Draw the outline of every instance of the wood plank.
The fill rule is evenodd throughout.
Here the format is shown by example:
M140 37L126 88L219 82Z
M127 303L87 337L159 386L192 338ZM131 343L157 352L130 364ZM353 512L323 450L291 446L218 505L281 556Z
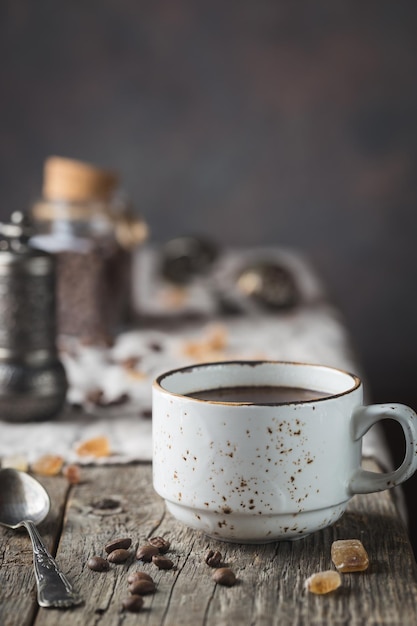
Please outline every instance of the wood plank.
M26 531L22 529L15 531L0 527L0 625L5 626L22 626L32 623L38 609L36 598L36 592L31 542ZM42 478L38 477L40 481L48 491L51 502L51 510L46 520L39 526L39 530L49 551L54 554L59 538L68 490L68 481L62 477L52 477Z
M290 624L391 625L414 626L417 620L417 572L409 541L389 493L354 497L344 517L332 527L297 542L283 542L257 546L245 546L218 542L178 524L165 510L163 502L153 493L150 464L130 466L85 469L85 483L72 488L63 533L58 552L60 562L84 597L85 605L70 611L39 610L35 622L36 626L63 626L146 624L150 626L225 626L234 623L260 626ZM154 534L166 536L173 542L170 554L176 565L176 571L158 571L153 564L142 565L134 559L124 565L112 566L111 571L104 573L91 572L86 566L87 559L94 554L103 554L103 545L114 536L129 535L133 540L133 550ZM318 570L331 568L330 547L333 539L360 537L368 551L372 565L366 573L343 574L343 587L328 596L315 596L305 591L304 582L309 575ZM140 616L120 613L121 601L127 594L127 573L139 568L152 574L157 584L157 593L145 598L145 607ZM226 563L232 567L239 579L238 585L231 588L220 587L211 580L212 569L204 563L204 555L208 547L221 550ZM104 497L120 501L124 510L116 510L107 515L100 515L93 504ZM26 617L18 625L25 626L31 622Z

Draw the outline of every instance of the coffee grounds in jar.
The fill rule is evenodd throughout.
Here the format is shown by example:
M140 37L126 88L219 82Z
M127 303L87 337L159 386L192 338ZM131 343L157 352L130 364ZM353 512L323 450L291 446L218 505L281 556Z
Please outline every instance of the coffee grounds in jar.
M56 282L57 298L57 311L58 333L62 335L74 336L87 343L103 345L109 345L112 337L122 322L127 312L128 290L130 274L130 254L111 243L95 247L85 253L70 249L55 253L57 278Z

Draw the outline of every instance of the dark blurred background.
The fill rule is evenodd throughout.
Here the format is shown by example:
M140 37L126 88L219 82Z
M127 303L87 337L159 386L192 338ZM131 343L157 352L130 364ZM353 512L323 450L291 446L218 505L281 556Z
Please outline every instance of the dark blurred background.
M223 245L279 245L298 248L310 258L345 317L375 401L400 401L417 408L415 375L417 368L417 266L415 247L417 220L417 9L416 0L298 0L153 0L92 0L70 2L50 0L3 0L0 5L0 218L7 218L13 210L27 208L41 193L43 159L55 153L118 169L135 205L149 223L154 242L189 233L206 234ZM417 480L412 479L405 488L411 511L411 530L415 542L417 519L414 501ZM401 455L401 442L396 429L388 432L397 456Z

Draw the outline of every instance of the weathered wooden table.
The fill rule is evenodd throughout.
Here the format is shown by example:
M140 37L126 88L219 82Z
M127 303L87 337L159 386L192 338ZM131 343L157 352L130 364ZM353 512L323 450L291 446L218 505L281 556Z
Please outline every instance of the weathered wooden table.
M152 316L164 315L173 302L186 321L179 327L167 314L169 330L152 322L146 329L142 320L135 332L121 336L109 352L87 348L63 354L71 385L70 401L82 404L84 410L64 415L48 423L16 425L0 422L0 462L16 454L23 454L30 464L44 453L60 454L66 463L81 462L73 449L77 441L104 434L109 440L113 455L99 463L82 467L82 483L71 486L63 476L41 478L51 497L52 510L40 530L53 554L84 599L83 605L70 610L39 609L37 605L31 546L27 533L0 528L0 626L109 626L141 624L165 626L294 625L415 625L417 621L417 569L403 522L390 492L354 497L345 516L334 526L294 543L286 542L255 546L219 543L174 521L152 488L150 421L150 387L152 379L161 371L191 362L237 358L264 358L317 362L359 372L350 348L349 337L311 269L296 256L278 253L278 260L286 263L297 279L302 297L296 309L269 315L255 311L234 292L233 278L242 260L241 255L226 257L209 284L192 284L188 292L171 292L149 268L147 256L140 263L138 308ZM314 572L331 568L330 550L333 539L361 538L372 561L367 572L343 575L343 586L327 596L314 596L304 589L305 580ZM127 573L139 569L150 572L158 586L155 595L146 596L143 610L137 614L121 612L122 601L128 594ZM163 571L135 560L135 549L153 535L161 535L171 540L170 558L175 562L175 570ZM104 555L104 545L114 537L132 537L131 559L123 565L112 565L109 572L95 573L85 565L92 555ZM213 570L203 561L207 548L218 549L239 579L232 588L217 586L211 578ZM386 464L380 440L364 437L364 461L375 470L375 458ZM219 298L222 306L232 304L244 309L239 315L219 314ZM110 407L116 399L129 396L131 403ZM203 320L191 322L188 314L197 310ZM99 508L107 499L117 504L116 508ZM267 253L261 250L255 258L262 257ZM214 318L216 326L205 325ZM101 401L96 407L91 398Z
M83 598L83 604L70 610L40 609L37 605L30 541L26 533L0 529L0 625L5 626L109 626L137 624L176 626L282 625L325 624L414 626L417 622L417 570L405 529L388 491L378 495L355 496L346 514L332 527L295 542L282 542L263 545L243 545L218 542L175 521L166 511L162 499L153 492L150 463L120 466L84 467L81 484L70 486L63 477L52 477L41 480L51 495L52 510L40 530L48 546ZM333 539L361 538L370 556L370 566L366 572L342 575L343 586L327 595L315 596L304 589L305 579L317 571L331 568L330 547ZM121 612L122 600L128 596L127 575L137 569L151 574L157 585L155 594L146 596L144 607L139 614ZM91 571L86 564L92 555L105 555L104 546L111 538L129 535L132 539L131 557L125 564L113 565L109 571L101 573ZM164 536L172 542L168 556L175 562L175 569L168 571L158 570L152 563L144 564L135 559L136 548L154 535ZM213 571L203 560L208 547L222 552L224 562L233 569L239 580L232 588L218 586L211 578ZM119 504L116 508L99 508L106 499ZM373 461L366 461L370 469L376 469Z

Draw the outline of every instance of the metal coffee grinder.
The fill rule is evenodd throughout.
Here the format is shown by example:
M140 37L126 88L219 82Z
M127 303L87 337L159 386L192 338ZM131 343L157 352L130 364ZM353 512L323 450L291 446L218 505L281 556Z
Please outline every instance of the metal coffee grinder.
M16 212L12 214L10 223L0 223L0 419L5 421L20 422L51 419L59 412L65 401L67 389L67 380L64 368L59 359L56 344L55 285L55 258L50 254L33 248L28 243L31 233L30 224L22 213Z

